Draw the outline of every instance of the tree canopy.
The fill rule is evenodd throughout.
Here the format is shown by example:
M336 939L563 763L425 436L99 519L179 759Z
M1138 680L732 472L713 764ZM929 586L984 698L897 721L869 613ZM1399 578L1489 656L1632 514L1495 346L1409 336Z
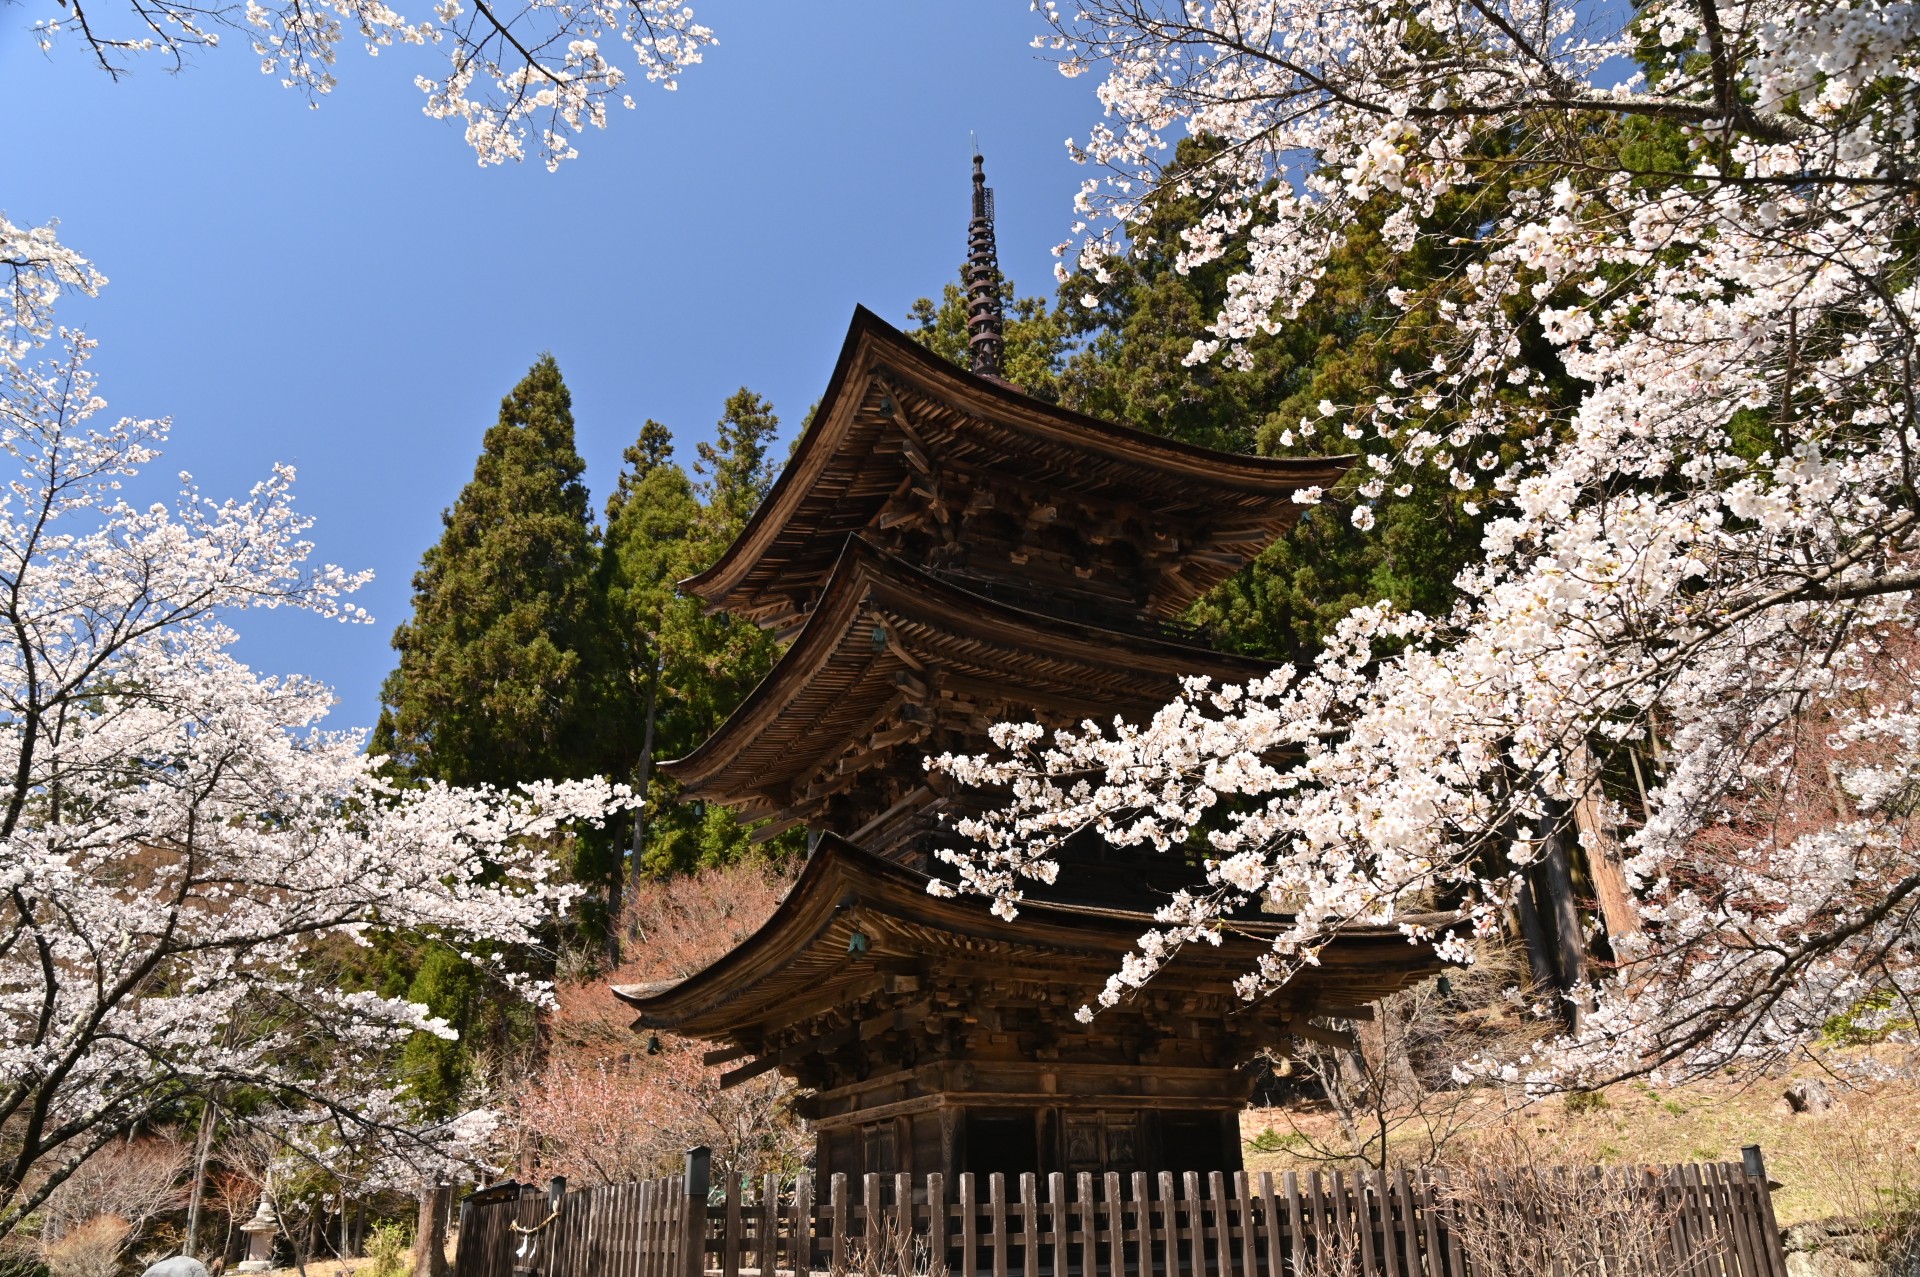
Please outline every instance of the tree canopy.
M502 402L497 423L487 430L472 478L442 518L442 539L427 551L413 582L413 613L392 638L400 662L382 689L383 713L377 746L396 754L407 773L459 783L513 784L528 780L587 776L604 770L607 752L600 741L607 701L607 625L598 584L598 554L567 388L552 356L542 356Z
M680 757L702 743L767 672L780 652L773 637L758 627L722 613L709 615L700 601L676 592L675 583L711 565L737 535L773 483L779 419L764 399L743 387L727 399L712 442L698 444L695 477L675 464L667 431L650 421L627 453L627 468L606 512L609 567L620 633L627 639L636 723L643 723L650 703L656 719L652 750L654 758ZM727 808L680 801L673 783L655 771L649 778L645 856L636 871L660 874L722 864L759 853L750 832ZM797 836L789 833L764 851L775 857L797 849Z
M1771 0L1729 6L1670 0L1608 18L1574 3L1363 9L1311 0L1220 6L1089 0L1046 13L1068 72L1104 67L1105 122L1078 152L1109 177L1088 187L1080 270L1104 284L1163 202L1203 201L1180 235L1176 271L1226 267L1225 293L1182 365L1244 371L1341 288L1340 255L1374 234L1389 288L1357 309L1374 350L1321 366L1332 391L1298 427L1380 448L1344 517L1360 533L1380 527L1383 494L1443 483L1481 528L1450 608L1432 616L1389 601L1358 608L1324 632L1316 661L1244 687L1184 696L1143 729L1002 732L1003 756L945 761L963 780L1015 787L1010 805L966 829L979 839L966 884L1011 905L1060 837L1093 823L1125 840L1184 846L1207 823L1205 873L1099 999L1108 1004L1234 910L1266 903L1295 919L1246 987L1272 988L1352 921L1399 923L1451 962L1470 963L1532 870L1577 844L1621 884L1605 924L1618 978L1557 991L1587 1013L1556 1049L1527 1063L1539 1085L1647 1071L1700 1072L1776 1059L1822 1034L1834 1008L1911 1004L1920 989L1920 893L1912 818L1914 527L1912 368L1916 352L1915 30L1891 9ZM1439 903L1461 910L1450 928L1408 917ZM1174 129L1218 140L1204 152L1171 150Z

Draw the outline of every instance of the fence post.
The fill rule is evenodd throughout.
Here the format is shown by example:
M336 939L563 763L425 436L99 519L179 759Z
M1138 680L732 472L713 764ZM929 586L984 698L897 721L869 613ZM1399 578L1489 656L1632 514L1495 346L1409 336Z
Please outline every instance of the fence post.
M687 1150L685 1159L682 1238L683 1260L681 1271L684 1277L703 1277L705 1270L704 1248L711 1169L711 1149L705 1145Z
M535 1233L528 1236L527 1271L552 1276L556 1271L559 1254L558 1241L561 1229L561 1221L558 1217L565 1207L566 1177L552 1177L547 1189L548 1222Z
M474 1216L472 1205L471 1194L461 1200L456 1226L455 1241L455 1255L451 1271L458 1277L465 1272L470 1265L463 1266L463 1257L471 1251L468 1244L469 1232L469 1222Z
M1785 1277L1784 1241L1775 1216L1772 1199L1772 1183L1767 1173L1761 1147L1756 1144L1742 1146L1742 1166L1757 1183L1765 1234L1762 1240L1767 1249L1767 1264L1770 1270Z

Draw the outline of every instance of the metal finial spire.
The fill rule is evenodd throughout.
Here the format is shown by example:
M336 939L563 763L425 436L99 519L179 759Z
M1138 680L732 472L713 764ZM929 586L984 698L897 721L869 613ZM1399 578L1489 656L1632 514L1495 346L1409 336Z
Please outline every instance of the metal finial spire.
M972 219L969 230L969 246L966 272L970 365L974 373L999 379L1003 377L1004 316L1000 292L1001 281L994 230L994 198L992 189L985 185L982 155L973 155Z

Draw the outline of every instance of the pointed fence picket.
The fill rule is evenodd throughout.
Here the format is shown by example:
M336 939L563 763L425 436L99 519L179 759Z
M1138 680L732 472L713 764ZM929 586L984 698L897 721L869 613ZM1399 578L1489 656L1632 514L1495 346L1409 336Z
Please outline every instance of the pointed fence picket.
M804 1277L808 1274L894 1274L915 1277L1476 1277L1462 1234L1473 1236L1475 1202L1509 1199L1517 1183L1501 1177L1482 1181L1476 1197L1439 1170L1119 1174L830 1176L822 1194L807 1175L788 1183L728 1174L711 1183L703 1156L685 1176L570 1191L558 1179L546 1188L509 1184L475 1192L462 1206L454 1277ZM1561 1187L1568 1202L1581 1200L1574 1176L1642 1197L1660 1226L1656 1262L1665 1277L1787 1277L1763 1164L1751 1149L1746 1162L1624 1170L1550 1171L1526 1198L1547 1214ZM1641 1277L1621 1260L1612 1277Z

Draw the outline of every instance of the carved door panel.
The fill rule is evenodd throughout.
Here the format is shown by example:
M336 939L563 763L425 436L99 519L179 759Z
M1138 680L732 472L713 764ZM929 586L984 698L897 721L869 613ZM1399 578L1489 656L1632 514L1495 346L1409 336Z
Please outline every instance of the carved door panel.
M1064 1168L1069 1175L1084 1172L1098 1174L1110 1171L1127 1173L1140 1168L1137 1113L1096 1111L1089 1113L1066 1113L1063 1118L1064 1136Z
M1064 1118L1064 1169L1070 1175L1086 1172L1098 1174L1107 1169L1103 1146L1103 1122L1100 1114L1067 1113Z

